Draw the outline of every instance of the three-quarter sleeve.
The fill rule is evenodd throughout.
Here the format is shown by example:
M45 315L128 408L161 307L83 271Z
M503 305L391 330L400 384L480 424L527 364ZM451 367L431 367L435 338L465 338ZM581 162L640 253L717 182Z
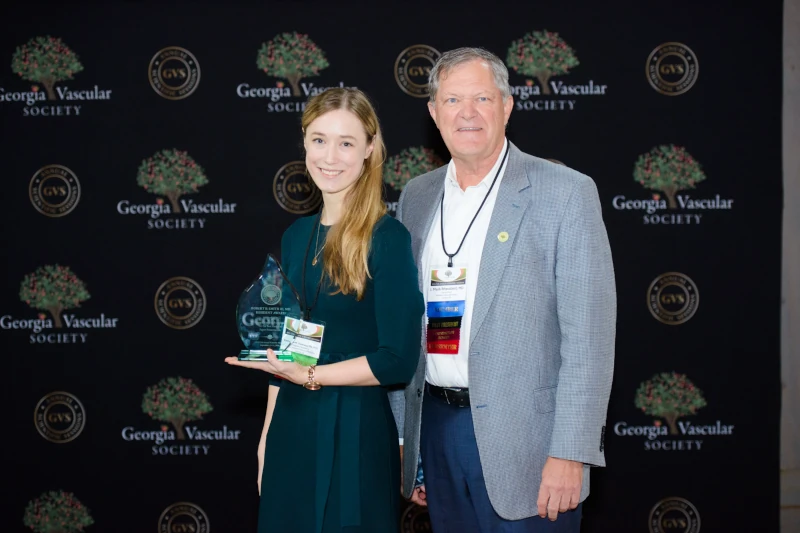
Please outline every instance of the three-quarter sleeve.
M367 360L373 374L381 385L404 384L410 381L419 362L422 330L421 322L424 311L423 297L419 289L418 273L412 252L410 234L400 222L388 217L376 228L373 243L371 266L374 292L376 319L379 345L377 351L366 354Z

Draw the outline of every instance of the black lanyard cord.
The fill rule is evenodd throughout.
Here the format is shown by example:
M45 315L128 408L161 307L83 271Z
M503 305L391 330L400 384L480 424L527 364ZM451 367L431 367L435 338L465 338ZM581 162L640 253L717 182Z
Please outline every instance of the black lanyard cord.
M304 257L302 272L302 291L303 297L301 302L301 306L303 313L304 320L310 320L312 310L316 304L319 296L324 276L324 266L323 268L323 272L317 285L316 293L313 301L309 307L307 304L308 299L306 295L306 278L307 266L310 250L311 243L314 235L314 229L311 230L308 242ZM322 210L317 218L317 223L314 228L318 230L321 223L321 218Z
M444 226L443 221L444 217L443 206L446 189L443 192L440 203L440 219L441 241L443 251L448 258L448 267L453 268L453 258L458 254L461 249L472 226L477 218L490 194L503 168L510 146L507 146L502 160L495 176L492 181L491 185L468 227L457 249L453 254L449 254L446 249L444 235Z

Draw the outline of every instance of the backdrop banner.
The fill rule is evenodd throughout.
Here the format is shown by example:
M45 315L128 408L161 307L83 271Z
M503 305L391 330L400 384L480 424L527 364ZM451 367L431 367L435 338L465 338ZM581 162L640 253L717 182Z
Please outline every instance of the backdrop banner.
M269 252L279 257L281 234L295 219L318 212L322 195L306 177L299 119L308 97L332 87L355 86L367 92L376 104L387 144L386 201L391 214L408 179L449 162L449 155L429 115L427 75L441 52L461 46L481 46L497 54L509 67L514 103L507 137L525 152L559 162L592 177L597 184L614 257L618 298L618 328L614 379L605 434L606 468L594 469L581 531L673 533L708 531L778 531L779 329L782 188L780 167L782 2L771 0L714 8L682 1L623 7L580 2L527 5L500 1L483 6L420 4L353 6L312 2L266 3L262 6L114 1L98 5L22 4L4 9L5 31L0 34L0 111L2 126L4 281L0 299L0 336L10 368L3 391L8 409L4 436L11 472L0 521L2 531L214 532L255 531L258 507L256 450L266 409L268 374L227 367L222 360L242 350L234 320L240 292L257 276ZM404 533L431 531L425 510L409 504L396 517ZM281 490L282 481L265 474L264 492Z

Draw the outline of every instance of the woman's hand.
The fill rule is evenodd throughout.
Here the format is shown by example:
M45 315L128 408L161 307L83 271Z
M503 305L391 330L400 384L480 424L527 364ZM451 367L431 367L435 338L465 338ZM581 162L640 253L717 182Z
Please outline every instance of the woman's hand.
M226 357L224 361L230 365L261 370L282 378L299 385L307 382L308 378L308 368L293 362L280 361L272 349L267 349L267 361L241 361L236 357Z
M258 450L258 455L257 453L258 461L258 473L257 477L258 491L259 497L261 494L261 489L262 479L264 464L264 446L260 444Z

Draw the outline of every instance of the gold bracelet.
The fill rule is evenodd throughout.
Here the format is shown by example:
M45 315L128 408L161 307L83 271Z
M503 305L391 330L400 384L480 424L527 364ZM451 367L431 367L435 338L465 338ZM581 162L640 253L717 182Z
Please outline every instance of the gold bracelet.
M317 382L316 382L314 378L316 365L311 365L308 370L308 381L303 385L306 389L315 391L320 389L321 385Z

